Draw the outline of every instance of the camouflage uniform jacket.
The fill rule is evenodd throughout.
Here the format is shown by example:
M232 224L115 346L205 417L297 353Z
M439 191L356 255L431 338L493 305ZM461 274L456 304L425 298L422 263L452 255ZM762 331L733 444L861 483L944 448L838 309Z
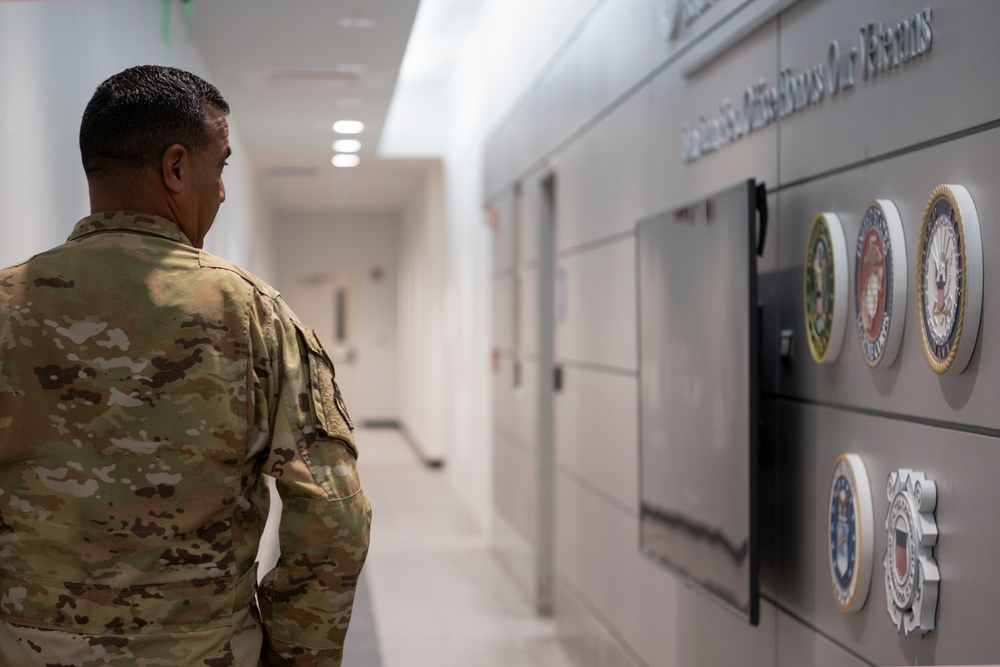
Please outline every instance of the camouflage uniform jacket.
M225 261L194 248L176 225L160 217L123 212L92 215L78 223L67 243L0 273L0 665L22 667L37 665L340 665L357 579L367 552L371 511L358 479L352 426L333 378L333 367L314 332L300 323L273 289ZM255 558L270 499L264 474L274 477L284 506L279 528L281 556L256 593Z

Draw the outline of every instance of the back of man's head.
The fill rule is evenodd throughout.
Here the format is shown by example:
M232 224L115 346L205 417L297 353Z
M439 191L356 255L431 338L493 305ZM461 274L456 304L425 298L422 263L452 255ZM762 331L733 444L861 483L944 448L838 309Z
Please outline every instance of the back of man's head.
M209 135L204 105L211 104L227 115L230 108L216 87L188 72L170 67L148 65L130 68L109 78L98 87L84 111L80 131L80 147L84 170L89 177L132 172L158 164L165 150L173 144L180 144L190 151L197 150Z

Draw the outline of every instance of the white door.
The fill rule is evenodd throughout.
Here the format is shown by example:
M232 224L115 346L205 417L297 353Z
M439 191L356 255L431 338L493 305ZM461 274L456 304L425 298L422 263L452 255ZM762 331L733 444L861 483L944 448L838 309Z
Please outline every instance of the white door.
M327 274L311 274L300 276L295 280L286 296L287 302L302 322L313 328L331 357L335 367L337 384L342 392L352 420L357 424L364 412L360 394L359 377L360 305L360 279L356 272L339 272Z

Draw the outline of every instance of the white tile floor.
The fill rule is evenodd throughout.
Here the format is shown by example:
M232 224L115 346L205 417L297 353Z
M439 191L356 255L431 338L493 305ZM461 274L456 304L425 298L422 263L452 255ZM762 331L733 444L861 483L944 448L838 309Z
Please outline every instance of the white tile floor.
M367 583L382 667L573 667L556 640L553 621L536 618L527 601L495 560L486 539L449 489L446 472L424 468L396 430L360 430L355 434L361 451L360 467L363 485L374 507L372 544L364 575ZM352 657L350 631L344 667L372 667L378 662ZM358 628L359 643L368 632Z

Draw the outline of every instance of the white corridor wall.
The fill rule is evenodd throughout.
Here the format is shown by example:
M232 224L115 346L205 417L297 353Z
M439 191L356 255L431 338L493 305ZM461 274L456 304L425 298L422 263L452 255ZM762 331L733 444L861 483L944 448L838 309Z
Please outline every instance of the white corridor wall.
M78 134L82 113L95 88L106 78L132 65L163 64L189 70L212 81L195 46L185 38L179 7L173 10L170 41L163 39L161 3L116 0L87 2L32 2L0 3L0 209L0 265L8 266L65 241L76 221L90 213L86 181L79 157ZM226 172L227 199L206 242L206 248L266 278L271 277L269 251L259 230L267 223L263 208L254 191L252 173L239 137L239 109L232 110L230 139L235 156Z

